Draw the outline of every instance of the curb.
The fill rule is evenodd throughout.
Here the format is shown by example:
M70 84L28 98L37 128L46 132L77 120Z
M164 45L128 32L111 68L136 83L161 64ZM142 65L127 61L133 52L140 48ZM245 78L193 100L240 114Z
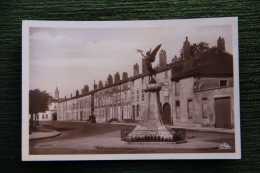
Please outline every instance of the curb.
M216 128L199 127L194 127L178 126L170 126L170 128L180 128L193 131L207 132L218 133L226 133L235 134L235 130L234 129L230 129ZM100 122L95 123L98 124L103 124L120 125L136 126L139 124L120 123L112 123ZM66 122L84 122L88 123L85 121L63 121Z
M61 135L61 132L55 131L51 131L53 132L33 132L33 133L29 135L29 140L33 140L42 139L55 137Z
M94 146L95 149L102 150L136 150L140 151L140 150L144 151L161 150L179 150L183 149L188 150L198 150L219 149L220 144L222 143L210 142L203 142L193 141L189 141L186 143L182 143L178 144L175 142L130 142L132 143L127 142L123 142L115 144L115 143L106 144L106 146L102 145L98 145Z

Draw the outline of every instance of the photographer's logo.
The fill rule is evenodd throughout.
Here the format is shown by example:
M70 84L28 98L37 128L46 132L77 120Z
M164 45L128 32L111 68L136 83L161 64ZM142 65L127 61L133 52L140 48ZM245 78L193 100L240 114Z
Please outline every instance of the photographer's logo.
M225 142L219 146L219 149L231 149L231 146L230 146Z

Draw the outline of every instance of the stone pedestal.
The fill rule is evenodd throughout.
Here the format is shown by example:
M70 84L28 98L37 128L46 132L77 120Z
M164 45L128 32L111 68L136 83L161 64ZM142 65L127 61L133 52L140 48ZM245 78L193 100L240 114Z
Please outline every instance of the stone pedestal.
M133 139L134 138L149 138L168 139L172 139L172 135L166 128L163 124L161 117L160 104L159 91L161 90L161 86L157 84L148 84L146 89L145 90L146 93L147 91L146 98L147 103L145 109L145 114L142 120L133 131L129 134L129 138Z

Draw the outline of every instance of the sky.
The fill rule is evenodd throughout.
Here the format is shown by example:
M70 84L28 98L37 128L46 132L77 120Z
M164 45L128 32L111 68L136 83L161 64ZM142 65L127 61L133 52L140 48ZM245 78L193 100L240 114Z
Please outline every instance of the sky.
M211 47L216 46L218 37L224 37L226 45L226 51L232 54L232 25L206 25L204 26L185 27L185 25L172 27L156 27L144 28L140 27L132 28L83 28L45 27L30 27L29 32L29 89L36 89L45 90L54 96L54 91L58 86L60 98L70 97L71 92L74 97L77 89L81 92L84 85L88 85L91 91L95 80L97 84L101 79L104 85L109 73L113 76L118 71L122 79L122 72L128 72L128 76L133 76L133 64L139 63L139 72L142 72L141 66L142 58L141 54L137 52L137 49L147 51L156 47L157 45L162 44L161 49L165 49L167 56L167 63L170 63L172 58L176 55L179 56L179 52L187 36L191 44L203 41L209 43ZM159 63L159 54L157 54L155 63L152 65L155 66Z

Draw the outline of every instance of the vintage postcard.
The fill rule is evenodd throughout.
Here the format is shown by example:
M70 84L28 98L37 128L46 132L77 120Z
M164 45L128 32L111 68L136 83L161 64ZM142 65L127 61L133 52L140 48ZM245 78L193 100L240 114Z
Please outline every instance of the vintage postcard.
M134 21L23 21L22 30L22 161L57 160L114 160L167 159L241 159L239 91L238 46L238 17L228 17L226 18L216 18L173 20Z

